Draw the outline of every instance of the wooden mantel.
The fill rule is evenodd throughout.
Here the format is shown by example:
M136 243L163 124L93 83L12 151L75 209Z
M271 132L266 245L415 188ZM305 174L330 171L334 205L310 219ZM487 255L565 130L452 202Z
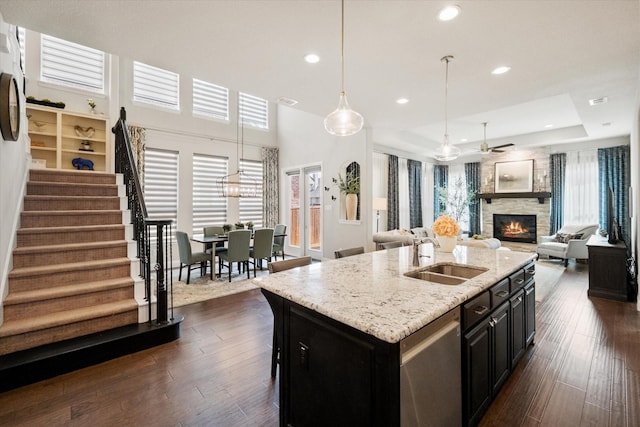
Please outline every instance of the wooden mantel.
M517 193L478 193L477 198L481 199L485 199L489 205L493 199L502 198L537 198L540 204L544 203L545 199L551 198L551 192L519 192Z

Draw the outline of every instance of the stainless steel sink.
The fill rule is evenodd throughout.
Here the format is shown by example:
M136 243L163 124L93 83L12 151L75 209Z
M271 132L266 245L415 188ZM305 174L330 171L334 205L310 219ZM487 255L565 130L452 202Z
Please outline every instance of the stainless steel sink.
M489 269L482 267L472 266L450 263L440 263L414 270L403 274L406 276L422 280L448 285L457 285L462 283L487 271Z
M477 276L487 271L489 269L482 267L472 266L460 264L446 263L437 263L420 270L452 276L465 278L469 279Z

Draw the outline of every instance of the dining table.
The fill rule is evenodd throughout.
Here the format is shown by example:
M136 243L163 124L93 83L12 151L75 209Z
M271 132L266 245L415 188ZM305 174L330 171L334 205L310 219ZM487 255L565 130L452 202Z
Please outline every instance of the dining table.
M205 252L210 249L212 249L214 245L218 245L219 243L223 243L228 241L228 234L219 234L206 236L203 234L194 234L191 238L192 241L204 244L204 250ZM212 255L213 257L211 265L211 278L213 281L214 269L213 267L215 259L215 251L212 251ZM273 238L274 237L285 237L288 235L285 233L274 234ZM253 237L253 231L252 233L252 239Z

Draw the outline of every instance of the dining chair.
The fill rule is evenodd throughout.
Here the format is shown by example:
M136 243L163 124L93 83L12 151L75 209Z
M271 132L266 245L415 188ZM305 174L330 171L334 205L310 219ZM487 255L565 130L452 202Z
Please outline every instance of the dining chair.
M262 271L262 260L265 259L270 262L271 260L273 249L273 241L274 229L270 228L263 228L254 230L254 239L253 246L250 250L250 256L253 260L254 277L256 277L256 264L260 261L260 268Z
M274 323L272 347L271 374L271 378L275 378L280 355L281 345L279 334L277 333L278 327L281 321L281 312L282 308L281 303L282 300L279 298L273 301L265 294L274 315ZM270 273L274 273L291 269L311 264L311 257L308 256L279 261L269 262L268 267Z
M344 249L335 251L334 254L336 259L355 255L362 254L364 253L364 247L356 247L354 248Z
M226 260L229 273L229 282L231 282L231 275L233 263L237 261L240 274L241 272L240 265L246 267L248 280L250 277L249 267L251 231L249 230L235 230L228 233L228 243L227 250L218 253L219 259L219 276Z
M384 249L389 249L401 247L405 245L403 241L394 241L392 242L387 242L380 244L381 248Z
M277 261L277 255L279 252L282 256L283 261L284 259L284 246L285 238L287 227L285 224L277 224L274 229L273 248L273 256Z
M219 226L208 226L203 228L203 234L205 237L222 235L225 233L224 229L221 225ZM223 252L227 250L224 242L220 242L215 244L215 256L218 256L220 252ZM205 253L212 253L214 248L212 244L206 244ZM213 259L211 275L213 279L215 261L215 257Z
M176 233L176 237L178 244L180 263L179 280L181 280L182 270L185 265L188 270L186 283L189 284L191 271L194 267L192 266L199 264L201 269L201 276L203 273L203 268L206 272L206 266L208 262L212 262L212 255L204 252L199 252L193 253L192 250L188 235L184 232L178 231ZM211 268L213 268L213 264L211 264Z

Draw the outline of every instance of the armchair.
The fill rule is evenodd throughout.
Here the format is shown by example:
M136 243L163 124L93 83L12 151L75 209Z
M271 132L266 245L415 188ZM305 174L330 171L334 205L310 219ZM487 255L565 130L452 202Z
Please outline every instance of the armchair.
M568 265L568 259L574 258L577 259L588 259L588 253L586 245L588 240L599 228L599 224L592 224L590 225L565 225L559 230L555 236L541 236L539 239L540 242L536 250L537 254L563 259L565 267Z

